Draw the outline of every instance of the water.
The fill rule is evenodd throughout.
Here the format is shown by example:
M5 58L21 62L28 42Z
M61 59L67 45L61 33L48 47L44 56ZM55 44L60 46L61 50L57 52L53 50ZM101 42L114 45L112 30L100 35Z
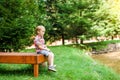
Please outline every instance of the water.
M113 53L101 54L93 54L92 57L94 59L101 62L106 65L110 67L118 73L120 74L120 52L111 52Z

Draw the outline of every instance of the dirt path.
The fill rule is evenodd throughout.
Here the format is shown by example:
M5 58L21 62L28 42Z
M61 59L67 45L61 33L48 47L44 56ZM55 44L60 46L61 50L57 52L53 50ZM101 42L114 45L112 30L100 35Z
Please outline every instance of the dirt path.
M101 62L107 65L112 68L118 73L120 74L120 52L110 52L112 53L102 54L97 54L99 55L94 54L93 53L92 58Z

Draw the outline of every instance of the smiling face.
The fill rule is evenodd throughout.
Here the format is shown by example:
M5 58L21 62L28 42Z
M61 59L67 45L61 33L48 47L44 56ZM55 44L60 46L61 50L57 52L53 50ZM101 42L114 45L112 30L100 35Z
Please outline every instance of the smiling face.
M42 38L44 36L45 32L45 27L43 26L37 26L36 31L37 35L41 36Z

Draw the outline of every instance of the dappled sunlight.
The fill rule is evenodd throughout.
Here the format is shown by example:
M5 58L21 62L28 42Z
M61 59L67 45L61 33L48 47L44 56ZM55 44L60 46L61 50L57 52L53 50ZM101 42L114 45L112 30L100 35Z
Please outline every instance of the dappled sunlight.
M119 12L120 6L120 0L109 0L108 3L109 4L111 5L110 9L114 11L113 14L114 12L117 13L115 12L119 13L120 11Z
M110 6L109 7L109 12L113 17L116 16L119 21L120 19L120 0L109 0L107 1Z

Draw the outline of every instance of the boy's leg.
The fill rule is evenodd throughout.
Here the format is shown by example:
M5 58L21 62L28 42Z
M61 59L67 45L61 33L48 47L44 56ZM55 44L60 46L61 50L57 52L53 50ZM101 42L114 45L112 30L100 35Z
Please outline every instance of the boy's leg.
M54 64L54 54L50 51L44 50L43 49L40 53L48 57L48 69L52 71L56 71Z
M54 64L54 55L51 51L50 54L48 56L48 64L49 66L53 66Z
M50 54L48 56L48 70L50 70L56 72L56 70L54 64L54 55L51 51Z

